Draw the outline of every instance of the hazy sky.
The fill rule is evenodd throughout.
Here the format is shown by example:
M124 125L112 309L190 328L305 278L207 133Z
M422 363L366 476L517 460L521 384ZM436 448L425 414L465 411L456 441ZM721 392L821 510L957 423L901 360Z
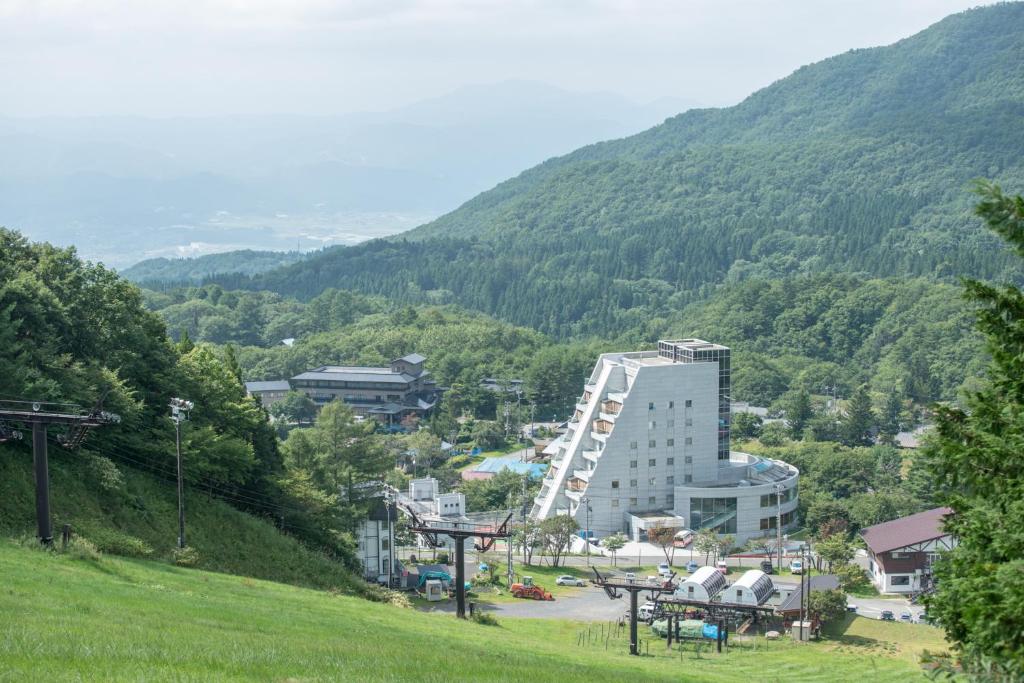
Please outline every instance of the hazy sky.
M254 113L336 113L389 108L452 90L460 85L518 79L543 81L572 90L608 90L642 102L669 95L712 105L731 104L802 65L853 48L887 44L918 31L946 15L984 2L957 0L413 0L0 0L0 115L138 114L155 116Z

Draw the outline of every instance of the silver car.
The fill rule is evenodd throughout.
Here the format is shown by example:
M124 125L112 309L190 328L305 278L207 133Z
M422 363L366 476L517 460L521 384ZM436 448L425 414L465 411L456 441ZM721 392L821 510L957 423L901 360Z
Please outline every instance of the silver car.
M585 582L583 580L571 575L562 575L556 579L555 584L561 586L574 586L581 587L585 586Z

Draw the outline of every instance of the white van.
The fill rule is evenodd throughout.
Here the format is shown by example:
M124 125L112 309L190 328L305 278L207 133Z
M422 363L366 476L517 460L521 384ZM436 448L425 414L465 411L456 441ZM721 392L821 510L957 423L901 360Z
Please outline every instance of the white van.
M802 560L798 559L793 559L790 564L790 570L793 575L798 575L803 573L803 567Z

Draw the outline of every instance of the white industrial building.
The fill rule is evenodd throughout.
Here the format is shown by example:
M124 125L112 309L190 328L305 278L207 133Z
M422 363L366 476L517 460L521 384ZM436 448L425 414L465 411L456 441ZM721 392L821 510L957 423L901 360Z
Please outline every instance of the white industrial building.
M584 391L551 460L551 467L533 507L532 516L539 519L567 513L598 537L624 531L643 541L652 524L700 529L710 528L721 534L732 534L740 545L750 538L773 533L780 517L784 528L791 524L797 504L797 469L781 462L730 451L730 352L726 347L695 339L660 341L656 351L602 354L584 387Z

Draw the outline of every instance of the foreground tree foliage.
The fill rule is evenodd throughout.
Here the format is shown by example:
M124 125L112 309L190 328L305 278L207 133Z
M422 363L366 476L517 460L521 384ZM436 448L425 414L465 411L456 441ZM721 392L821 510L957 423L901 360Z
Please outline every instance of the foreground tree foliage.
M967 280L966 297L979 304L978 327L984 333L992 359L986 387L967 393L963 408L941 407L938 412L937 436L926 449L927 464L940 486L940 499L953 509L945 528L960 539L960 546L946 556L936 567L937 592L928 599L929 612L939 620L962 655L966 666L980 676L997 680L1021 680L1024 676L1024 292L1012 285L995 286ZM1024 258L1024 198L1004 195L998 186L983 183L977 188L982 198L976 210L990 228L1010 243L1018 255Z

